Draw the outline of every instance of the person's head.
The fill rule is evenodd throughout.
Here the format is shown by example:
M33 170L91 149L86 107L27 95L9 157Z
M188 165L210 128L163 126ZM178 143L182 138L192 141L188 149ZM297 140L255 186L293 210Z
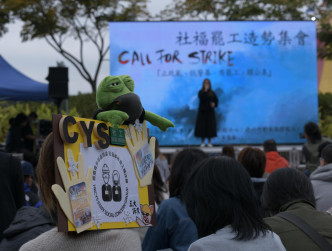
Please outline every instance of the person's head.
M312 185L308 177L304 173L292 168L282 168L276 170L270 174L265 183L262 194L261 198L262 206L267 213L275 214L278 213L281 207L286 204L300 199L305 200L315 205L315 200Z
M177 154L174 160L171 168L171 172L169 180L169 185L170 197L181 196L183 187L185 182L193 167L196 163L202 160L207 157L207 154L206 154L202 151L198 149L192 149L188 148L181 151Z
M261 150L257 148L247 147L245 147L245 148L241 150L238 156L238 160L248 172L251 177L261 178L263 176L265 169L266 162L266 158L265 153Z
M38 117L36 113L37 112L31 112L28 116L29 121L31 121L31 122L36 120Z
M15 125L18 126L24 126L28 123L28 119L26 115L23 113L18 113L16 117L15 118Z
M264 141L263 145L264 151L264 152L277 151L277 145L275 140L274 139L271 139Z
M318 146L318 149L319 157L322 157L322 152L325 147L329 145L332 145L332 142L328 141L326 141L322 143Z
M332 144L330 144L326 146L322 151L322 155L321 157L323 161L322 162L322 166L332 163Z
M40 190L40 194L44 205L47 210L52 213L56 213L56 199L50 187L55 183L55 164L53 160L54 158L54 153L53 140L54 142L53 132L48 135L44 141L41 149L38 163L36 169L36 176L39 184Z
M24 177L24 182L29 186L31 186L33 183L34 174L34 170L33 166L30 162L26 161L22 161L21 164L22 169Z
M231 145L225 145L222 149L222 155L227 156L234 158L235 158L235 154L234 147Z
M210 91L211 89L211 81L208 79L204 79L202 87L202 90Z
M309 122L305 124L304 128L305 136L307 140L313 143L315 143L320 140L321 140L321 134L319 128L317 124L313 122Z
M15 125L15 118L10 118L9 120L9 124L11 127Z
M198 234L200 238L214 233L225 226L230 225L236 234L235 240L246 240L253 239L261 233L265 233L268 228L261 218L258 205L252 183L248 174L239 162L232 158L224 156L219 156L206 159L196 165L193 171L189 177L184 189L183 198L189 215L197 226Z

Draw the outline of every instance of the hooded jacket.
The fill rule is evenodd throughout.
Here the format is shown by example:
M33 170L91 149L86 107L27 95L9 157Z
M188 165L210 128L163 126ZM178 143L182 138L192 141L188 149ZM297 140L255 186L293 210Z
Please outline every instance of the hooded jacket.
M310 179L312 183L314 191L314 194L316 202L316 206L317 210L321 211L325 211L331 208L332 206L332 163L329 164L318 168L310 175Z
M16 215L13 221L9 227L5 230L3 234L4 238L0 244L0 250L6 250L10 251L19 250L22 245L31 240L37 237L41 234L53 228L52 220L49 214L42 208L37 208L33 207L23 206L18 210Z
M289 162L284 158L280 156L278 152L274 151L268 151L270 152L266 152L266 165L265 172L269 173L269 174L277 169L287 167L289 167Z

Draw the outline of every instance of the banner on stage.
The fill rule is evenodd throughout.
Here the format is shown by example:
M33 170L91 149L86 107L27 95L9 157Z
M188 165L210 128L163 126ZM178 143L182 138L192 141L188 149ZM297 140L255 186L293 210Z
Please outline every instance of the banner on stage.
M318 120L317 77L316 42L316 23L309 21L251 21L235 22L113 22L109 23L110 35L110 75L130 74L136 83L135 92L140 96L145 109L170 119L176 126L162 133L156 127L150 126L150 134L157 137L161 145L191 145L200 144L201 139L193 137L199 101L198 92L202 87L203 79L211 79L212 87L219 99L219 105L215 110L217 122L217 137L212 139L212 144L261 144L264 140L273 138L280 144L303 143L304 139L300 137L305 123Z

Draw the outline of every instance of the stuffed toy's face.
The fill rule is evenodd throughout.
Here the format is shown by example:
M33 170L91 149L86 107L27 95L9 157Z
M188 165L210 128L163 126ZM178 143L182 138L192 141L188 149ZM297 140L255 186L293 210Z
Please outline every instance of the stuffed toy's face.
M119 76L109 76L103 79L99 86L98 87L96 96L96 100L97 104L100 109L104 109L118 97L125 94L134 92L134 82L129 75L121 75Z

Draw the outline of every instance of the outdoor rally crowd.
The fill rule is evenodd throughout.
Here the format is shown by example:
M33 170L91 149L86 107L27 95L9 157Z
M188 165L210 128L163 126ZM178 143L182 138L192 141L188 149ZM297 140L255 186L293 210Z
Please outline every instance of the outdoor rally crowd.
M153 179L157 212L157 223L155 227L136 229L86 231L80 234L58 232L56 226L56 201L50 187L55 183L54 171L56 167L53 161L53 133L49 134L44 141L37 163L34 150L29 147L36 138L29 127L31 122L27 116L20 114L11 123L11 129L8 134L6 153L0 151L0 203L0 250L164 250L290 250L332 250L332 141L322 137L316 123L308 122L304 128L307 142L302 146L307 168L305 172L289 167L289 162L278 154L276 140L266 140L263 145L264 151L253 147L245 147L236 155L233 146L224 146L221 154L209 156L199 148L185 148L177 153L169 165L168 160L160 151L156 143L156 155ZM21 162L9 153L22 153L24 158Z

